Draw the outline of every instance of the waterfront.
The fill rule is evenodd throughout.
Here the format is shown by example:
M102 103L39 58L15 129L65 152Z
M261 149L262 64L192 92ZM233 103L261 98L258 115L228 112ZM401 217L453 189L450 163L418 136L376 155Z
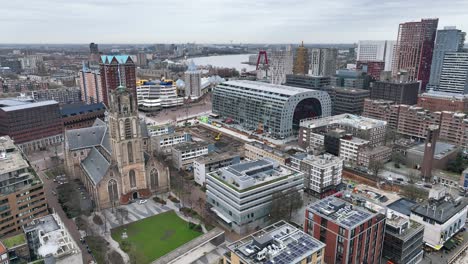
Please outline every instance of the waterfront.
M242 64L242 62L248 62L249 56L254 54L237 54L235 55L228 55L212 56L192 58L196 65L204 66L211 65L215 67L221 67L234 68L240 72L242 69L246 69L247 71L251 71L255 70L255 65Z

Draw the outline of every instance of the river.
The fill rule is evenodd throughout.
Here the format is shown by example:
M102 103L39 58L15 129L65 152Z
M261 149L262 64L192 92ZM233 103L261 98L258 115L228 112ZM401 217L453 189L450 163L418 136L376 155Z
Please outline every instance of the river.
M196 65L204 66L211 65L215 67L219 67L234 68L240 72L242 69L246 69L248 71L253 71L256 67L253 65L246 64L242 64L242 62L248 62L249 56L254 54L238 54L234 55L228 55L212 56L192 58L188 60L194 59L193 60Z

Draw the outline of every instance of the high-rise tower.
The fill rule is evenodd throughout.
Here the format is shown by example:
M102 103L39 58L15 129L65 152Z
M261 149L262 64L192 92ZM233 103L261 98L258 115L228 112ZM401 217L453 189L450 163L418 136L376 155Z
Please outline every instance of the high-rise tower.
M395 62L393 66L393 76L396 78L399 72L406 72L409 81L418 80L422 82L421 88L424 91L429 80L432 59L437 27L438 23L438 18L434 19L423 19L419 22L408 22L399 24L399 29L395 53Z
M134 94L134 98L136 98L136 83L135 64L129 55L123 55L109 56L103 55L105 56L101 56L100 65L100 70L101 82L103 93L103 102L109 107L108 99L109 100L108 96L112 90L115 90L119 85L121 83Z
M296 53L294 62L293 73L299 75L304 75L308 74L309 68L309 56L308 49L304 47L303 41L301 45L296 49Z

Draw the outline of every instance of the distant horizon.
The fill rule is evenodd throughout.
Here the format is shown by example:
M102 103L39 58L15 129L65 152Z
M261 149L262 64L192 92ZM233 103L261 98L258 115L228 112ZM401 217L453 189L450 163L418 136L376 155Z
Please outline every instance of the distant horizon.
M468 32L468 1L460 0L415 0L411 1L401 0L374 1L370 0L352 0L344 2L340 0L291 0L287 1L275 0L196 0L187 2L183 0L136 0L132 1L116 0L90 0L74 1L52 0L34 0L26 4L20 1L6 1L0 10L0 30L5 44L44 45L90 43L88 42L129 44L136 43L198 43L202 44L217 43L241 43L264 44L301 43L299 42L324 44L339 43L355 43L359 40L396 40L400 23L418 21L422 18L438 18L440 30L445 26L454 26Z

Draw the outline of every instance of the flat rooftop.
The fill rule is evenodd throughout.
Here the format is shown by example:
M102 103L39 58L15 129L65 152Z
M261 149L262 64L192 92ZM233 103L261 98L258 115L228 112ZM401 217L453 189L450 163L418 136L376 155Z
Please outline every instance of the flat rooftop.
M386 223L387 227L385 232L401 239L405 241L408 240L416 234L424 230L424 226L417 222L404 217L393 214L391 217L387 217Z
M311 164L317 167L324 168L328 167L328 166L343 162L343 159L339 157L329 154L324 154L322 155L317 156L311 155L305 155L307 156L302 159L302 161L308 164Z
M312 204L308 208L308 210L325 218L329 220L347 228L352 228L361 224L373 218L377 214L370 211L361 206L357 206L349 202L339 198L335 196L329 196Z
M247 264L261 263L266 264L283 264L296 263L320 250L324 248L325 244L284 221L281 221L264 228L227 246L230 251L240 257L242 261ZM265 252L264 257L258 260L259 252Z
M415 201L410 200L406 198L401 198L387 205L388 208L390 209L398 212L405 215L410 216L411 212L411 208L417 204Z
M369 143L369 141L356 137L355 138L354 136L350 139L341 138L340 140L344 141L348 141L356 144L365 144Z
M53 215L46 215L46 216L39 218L38 218L31 222L26 226L24 226L24 228L25 232L29 232L33 230L39 231L44 233L42 234L46 234L59 229L60 227L57 222Z
M340 124L338 125L353 127L359 129L368 129L385 126L388 123L385 121L375 119L361 116L350 114L342 114L338 115L316 119L304 119L300 121L300 126L310 128L317 128L334 124Z
M205 142L199 141L201 142L187 142L173 146L173 148L179 151L189 151L198 148L207 147L212 143Z
M23 169L30 167L28 163L24 158L19 150L14 144L10 137L6 136L0 138L0 175L4 175L9 173Z
M440 159L446 156L455 151L457 151L457 146L449 143L443 142L437 142L436 145L434 153L434 158L436 159ZM417 153L424 156L425 144L423 143L413 147L408 150L409 151Z
M215 152L208 154L209 155L202 156L196 159L196 161L200 163L205 164L213 163L225 160L234 158L235 157L240 157L239 153L231 152L222 152L220 153Z
M435 202L422 204L417 204L411 209L412 213L431 219L441 224L447 221L456 214L465 208L468 204L468 199L463 197L459 197L457 201L450 200L446 202L443 198L442 201Z
M273 154L279 157L281 157L286 158L290 155L280 150L269 146L265 144L264 144L254 141L250 142L245 144L247 144L256 147Z
M5 105L5 101L0 100L0 109L6 112L14 111L32 108L47 106L52 105L58 105L58 102L54 100L50 100L37 102L19 101L19 100L14 103L10 102L13 100L7 100L6 104Z

